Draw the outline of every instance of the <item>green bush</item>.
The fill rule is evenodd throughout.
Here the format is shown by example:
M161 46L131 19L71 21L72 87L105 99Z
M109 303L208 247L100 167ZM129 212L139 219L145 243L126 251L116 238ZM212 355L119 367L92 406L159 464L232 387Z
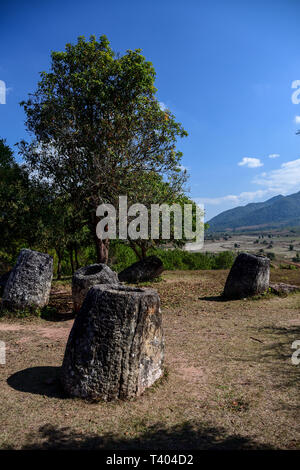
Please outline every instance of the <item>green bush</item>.
M166 270L199 270L222 269L229 269L232 265L236 256L234 252L227 251L216 254L205 252L207 253L194 253L178 249L170 249L168 250L155 248L148 251L147 256L154 255L161 259ZM119 272L137 261L137 257L129 246L115 242L110 248L110 267L115 271Z
M227 269L231 268L234 262L236 256L235 253L229 251L225 251L218 254L214 255L214 264L212 268L213 269Z
M294 270L298 269L297 266L289 264L290 265L284 264L280 264L280 269L283 269Z
M111 241L109 251L109 258L108 263L111 268L112 269L117 272L121 272L124 269L132 264L138 260L137 256L129 246L115 241Z

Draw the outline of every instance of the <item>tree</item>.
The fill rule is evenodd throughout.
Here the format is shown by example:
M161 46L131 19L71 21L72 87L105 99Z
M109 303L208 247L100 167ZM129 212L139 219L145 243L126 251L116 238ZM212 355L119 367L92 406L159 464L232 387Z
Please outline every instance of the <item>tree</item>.
M8 262L12 262L21 244L22 245L32 246L37 240L38 236L39 216L42 205L39 200L40 189L41 185L36 181L30 178L28 173L24 167L16 163L13 156L13 153L3 138L0 142L0 231L1 235L0 242L1 258L6 258Z
M183 185L185 180L185 175L180 171L167 181L162 178L162 176L153 171L141 173L135 176L135 186L128 193L128 207L136 203L141 203L146 207L148 214L148 231L149 237L148 239L141 237L137 239L132 239L128 235L128 243L139 259L144 259L147 255L147 251L151 248L168 244L173 246L182 247L187 240L184 238L183 215L181 225L182 227L182 237L178 238L174 232L174 212L170 211L170 237L167 239L162 239L161 232L163 221L163 217L161 211L156 224L151 218L151 206L155 204L160 206L165 203L171 209L177 205L181 209L182 216L184 204L189 204L193 205L195 210L195 205L184 193L184 189ZM159 237L152 239L151 235L154 223L156 226ZM194 210L193 226L195 229L195 212ZM131 221L132 218L128 218L128 226Z
M14 164L15 163L12 150L10 148L6 143L6 139L0 139L0 166L2 170L11 168Z
M50 196L46 210L44 211L43 224L44 231L43 236L43 240L47 247L54 249L57 256L57 278L60 279L62 272L62 262L65 257L65 254L68 253L72 274L79 268L78 255L78 245L86 243L86 227L82 221L80 213L74 214L71 203L65 198L56 195L50 185L48 191ZM74 261L74 252L75 254L75 264Z
M119 195L126 194L135 184L135 176L141 172L153 172L170 177L177 172L182 154L176 150L176 142L179 137L185 137L187 133L169 110L162 110L155 96L156 90L154 86L155 72L152 64L143 57L139 49L134 51L128 50L123 56L115 55L106 37L101 35L99 42L93 35L88 42L84 37L79 37L76 45L67 44L64 52L52 52L51 72L42 72L36 92L30 95L28 100L21 103L27 116L26 124L33 140L27 144L24 140L20 144L20 151L27 163L28 167L42 178L50 179L56 192L63 197L67 196L75 210L83 209L96 245L98 262L107 262L109 240L99 240L96 235L96 226L98 221L95 214L97 206L102 203L108 203L116 205Z

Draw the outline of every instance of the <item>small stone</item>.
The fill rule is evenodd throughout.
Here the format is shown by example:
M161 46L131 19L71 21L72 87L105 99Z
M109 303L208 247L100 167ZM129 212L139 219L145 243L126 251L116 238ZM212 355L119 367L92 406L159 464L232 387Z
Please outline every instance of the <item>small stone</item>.
M285 296L291 293L298 292L300 292L300 286L287 284L283 283L271 283L270 286L271 292L277 295L281 296Z

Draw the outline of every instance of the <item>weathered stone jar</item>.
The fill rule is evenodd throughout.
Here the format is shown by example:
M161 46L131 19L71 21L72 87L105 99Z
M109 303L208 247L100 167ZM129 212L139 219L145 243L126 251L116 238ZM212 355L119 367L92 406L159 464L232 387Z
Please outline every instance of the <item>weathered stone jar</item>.
M6 283L3 295L2 304L2 308L11 310L40 307L41 308L48 304L50 293L53 274L53 259L50 255L27 249L21 249L18 259Z
M119 273L119 280L122 282L134 283L141 282L150 281L161 275L164 269L162 261L157 257L153 255L146 258L133 264L125 269Z
M226 282L224 290L224 297L230 299L239 299L263 293L269 288L270 270L270 260L266 257L245 253L241 253L236 259L232 267Z
M77 313L79 310L89 289L93 286L99 284L118 284L119 282L117 274L113 271L105 264L95 264L80 268L75 272L72 278L72 294L74 311Z
M68 395L88 399L98 399L106 401L118 399L128 399L140 395L146 388L151 386L163 374L164 346L164 340L159 296L155 290L135 288L119 285L97 285L90 289L76 318L68 340L61 372L61 380L63 388Z

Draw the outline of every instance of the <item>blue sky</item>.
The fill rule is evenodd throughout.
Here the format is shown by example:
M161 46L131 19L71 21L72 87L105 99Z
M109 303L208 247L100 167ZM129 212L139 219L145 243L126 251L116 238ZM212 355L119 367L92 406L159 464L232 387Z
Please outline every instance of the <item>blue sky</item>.
M141 48L147 59L152 61L157 73L158 99L170 108L189 133L189 137L177 144L184 154L182 163L190 174L190 196L205 204L207 219L226 209L254 201L261 201L280 193L289 194L300 190L300 136L294 135L300 124L300 104L292 104L292 82L300 79L300 35L299 24L300 4L299 0L228 0L202 1L155 0L141 1L64 0L22 1L13 0L1 4L0 37L1 41L0 76L7 86L6 105L0 105L0 135L12 146L22 138L28 138L24 125L24 114L18 103L35 89L40 71L50 69L50 50L62 50L67 42L75 42L79 35L107 35L114 50L123 52L127 49Z

